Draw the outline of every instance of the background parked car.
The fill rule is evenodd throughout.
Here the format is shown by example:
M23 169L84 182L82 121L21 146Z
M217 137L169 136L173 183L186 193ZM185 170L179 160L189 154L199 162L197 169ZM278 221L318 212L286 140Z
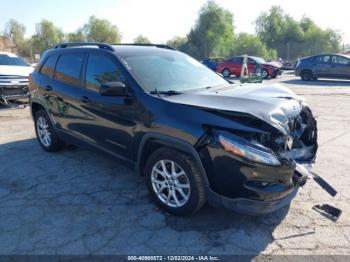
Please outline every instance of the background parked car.
M201 63L208 67L209 68L214 71L216 71L217 64L224 60L223 58L219 57L214 57L212 58L208 58L201 61Z
M12 53L4 52L0 52L0 102L3 102L7 104L9 100L15 100L29 97L28 96L28 80L29 74L35 69L26 62L21 58Z
M280 65L274 62L267 62L263 59L258 57L248 56L248 72L256 72L258 65L261 65L262 71L262 76L265 80L269 77L274 78L281 73ZM243 62L243 56L238 56L222 62L217 65L216 71L220 73L225 77L230 77L231 75L240 76Z
M350 79L350 56L338 54L323 54L314 56L302 58L298 60L295 69L295 75L300 76L302 80L317 80L317 78L331 78Z

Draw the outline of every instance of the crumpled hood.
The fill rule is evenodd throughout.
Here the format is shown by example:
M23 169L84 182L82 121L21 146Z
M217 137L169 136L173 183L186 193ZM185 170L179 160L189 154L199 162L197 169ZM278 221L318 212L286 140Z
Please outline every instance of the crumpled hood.
M293 118L300 114L303 104L304 99L298 96L287 88L279 84L243 84L245 85L230 86L222 88L212 89L194 93L188 93L170 96L164 98L165 100L176 103L194 106L217 111L223 111L243 113L252 115L268 123L276 128L286 135L289 131L288 122L290 118Z
M3 75L19 76L28 77L30 73L32 73L34 69L33 67L27 66L8 66L0 65L0 76Z

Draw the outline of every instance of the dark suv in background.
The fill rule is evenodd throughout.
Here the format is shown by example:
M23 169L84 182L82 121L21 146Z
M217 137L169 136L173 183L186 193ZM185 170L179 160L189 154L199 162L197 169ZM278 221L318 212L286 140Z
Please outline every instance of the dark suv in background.
M271 212L288 204L295 195L299 186L305 183L306 177L295 170L298 163L310 163L314 161L317 149L317 132L315 119L305 101L286 88L280 86L255 84L249 85L236 85L232 84L189 56L163 45L111 45L96 43L65 43L44 53L32 76L30 84L30 103L38 140L43 149L50 152L58 151L68 144L85 146L109 153L136 170L144 177L151 196L156 203L168 212L178 215L190 214L201 208L206 202L249 214L261 214Z
M295 68L295 75L300 76L302 80L316 80L319 78L331 78L346 79L350 79L350 57L345 55L335 54L323 54L314 56L302 58L297 61Z

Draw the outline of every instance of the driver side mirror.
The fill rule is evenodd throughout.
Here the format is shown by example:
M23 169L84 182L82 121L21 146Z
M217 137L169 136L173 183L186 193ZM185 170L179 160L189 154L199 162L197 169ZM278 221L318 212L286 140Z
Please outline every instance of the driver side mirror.
M119 82L108 82L101 85L100 88L99 93L103 96L128 96L129 94L126 86L124 83L117 81Z

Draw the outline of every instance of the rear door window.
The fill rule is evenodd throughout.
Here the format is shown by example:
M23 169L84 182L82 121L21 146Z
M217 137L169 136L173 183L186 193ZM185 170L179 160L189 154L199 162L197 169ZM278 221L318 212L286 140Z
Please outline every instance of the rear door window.
M49 77L53 77L54 73L54 71L56 63L58 56L59 55L51 55L53 56L49 56L42 67L40 72L44 75L48 76Z
M80 78L84 57L84 55L76 54L64 54L59 57L56 67L55 74L54 78L58 80L59 81L66 83L70 85L79 86L80 84Z
M337 64L344 65L348 65L350 61L350 60L344 57L338 56L333 56L332 59L332 63Z

